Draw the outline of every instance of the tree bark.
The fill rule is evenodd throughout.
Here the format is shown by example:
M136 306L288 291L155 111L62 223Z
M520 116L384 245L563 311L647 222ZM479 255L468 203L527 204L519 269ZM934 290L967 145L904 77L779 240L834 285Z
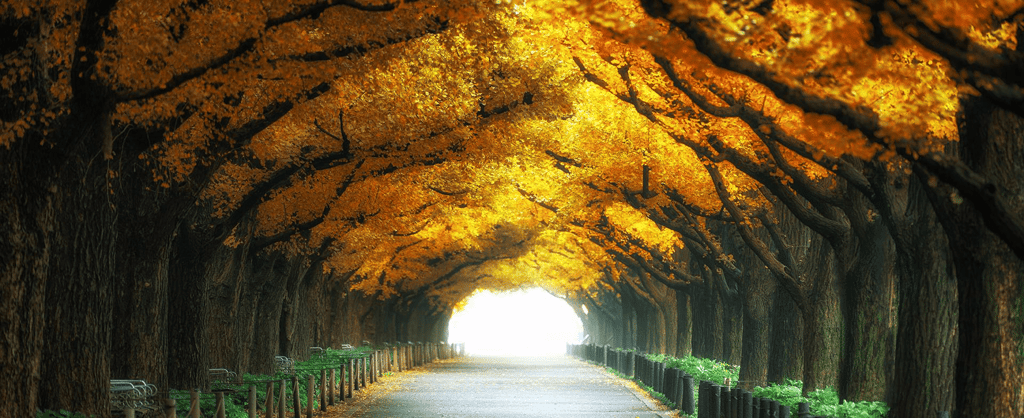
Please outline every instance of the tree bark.
M202 234L195 234L188 226L182 226L178 231L172 250L169 272L168 307L174 314L168 318L168 361L167 366L168 385L173 388L206 388L209 384L209 349L207 342L209 321L207 273L213 254Z
M899 248L898 267L900 271L899 286L899 312L893 390L890 400L892 417L934 417L938 411L951 411L954 407L954 392L957 325L956 293L953 267L949 259L948 243L930 206L924 198L923 186L914 178L909 194L907 243Z
M1024 261L1017 257L984 223L976 208L968 202L953 207L955 219L955 238L951 237L959 297L959 324L960 340L957 364L956 406L959 416L1015 417L1024 416L1024 356L1021 352L1022 324L1020 311L1024 278ZM970 98L963 101L963 117L961 125L961 158L970 167L997 185L1017 213L1010 214L1018 219L1024 217L1024 121L1012 113L996 108L981 98Z
M16 143L9 148L0 148L0 290L0 344L0 370L4 370L5 378L0 384L0 418L34 416L39 399L38 390L44 342L44 330L46 307L46 292L52 248L50 232L57 224L52 168L36 138L30 137Z
M757 386L766 386L768 382L768 369L771 352L772 319L771 314L772 299L776 291L776 282L768 276L768 272L763 266L756 268L750 264L746 264L747 277L746 290L744 294L742 355L739 379L747 389Z
M89 157L69 160L59 172L54 195L54 206L59 213L52 237L52 248L46 290L46 325L39 392L39 406L43 409L66 409L104 416L109 416L109 390L113 295L113 280L115 276L117 235L114 227L115 219L105 165L95 148L88 147L94 142L87 140L76 146L75 154Z
M840 399L855 401L873 401L886 399L892 380L892 369L894 364L895 324L896 320L895 303L895 252L894 243L881 220L868 215L867 205L858 191L849 192L857 201L849 204L846 210L852 225L852 237L845 242L834 244L841 269L847 270L843 275L841 300L845 333L842 359L840 365L838 383L836 388Z
M693 354L693 341L692 334L693 328L690 297L687 291L676 290L676 294L677 334L677 346L675 356L682 358L689 356Z

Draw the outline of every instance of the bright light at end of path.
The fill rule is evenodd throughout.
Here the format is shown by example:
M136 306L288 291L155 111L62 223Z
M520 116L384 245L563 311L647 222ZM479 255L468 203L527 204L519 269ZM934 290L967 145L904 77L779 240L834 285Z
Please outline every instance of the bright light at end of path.
M478 355L518 355L531 356L564 354L567 341L577 343L582 337L583 332L581 320L567 303L539 288L503 293L495 293L488 291L477 292L468 299L463 310L454 314L449 323L449 342L465 342L467 353Z

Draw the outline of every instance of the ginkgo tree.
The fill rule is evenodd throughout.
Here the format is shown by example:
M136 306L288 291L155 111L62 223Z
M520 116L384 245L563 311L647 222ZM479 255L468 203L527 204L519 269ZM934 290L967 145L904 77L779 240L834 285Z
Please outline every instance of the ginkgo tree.
M905 9L889 1L871 10L852 5L768 2L744 5L672 5L665 2L641 2L643 13L662 19L634 25L637 19L594 19L617 37L654 53L656 64L684 98L709 115L742 119L769 147L761 156L775 162L767 167L743 155L748 146L732 147L718 135L705 135L707 146L685 137L679 140L694 149L704 149L705 158L727 160L763 183L781 200L791 193L778 185L792 179L800 194L814 207L815 190L805 187L783 151L794 152L839 176L873 202L868 215L880 213L905 258L896 262L911 268L903 271L901 305L910 311L900 316L902 351L926 329L949 329L955 317L934 316L934 312L949 312L953 293L948 280L933 280L937 271L949 271L950 260L945 243L929 248L919 247L920 242L942 242L946 237L920 240L921 231L908 227L923 216L952 230L949 205L973 211L990 225L999 225L998 239L1014 253L1019 216L1000 201L1006 197L976 189L987 180L941 150L951 140L972 138L971 124L983 119L974 117L957 132L950 123L952 110L972 108L977 99L962 99L936 86L951 86L950 71L942 61L960 48L978 53L986 47L946 26L931 34L958 41L957 48L939 48L920 38L920 26L910 29L910 42L885 19L923 18L919 9ZM990 404L966 380L958 381L957 400L939 395L941 401L908 393L896 413L908 416L927 408L952 409L954 403L965 410L987 412ZM960 326L967 326L966 309L987 298L992 308L1003 312L992 326L1012 330L1014 298L960 294ZM766 105L775 102L751 93L750 87L730 91L729 82L753 79L771 95L804 113L802 125L786 129L785 114ZM639 87L620 95L652 119L677 112L677 104L667 106L642 97ZM998 410L1019 410L1020 394L1001 372L991 371L992 385L1003 388ZM843 150L851 145L875 152L844 151L844 155L873 160L863 169L867 175L857 173L858 162L830 157L830 148L822 145L821 138ZM912 187L913 210L932 204L935 213L906 211L899 189L919 181L931 202ZM923 378L950 382L954 367L946 360L941 367L897 368L897 378L909 369L947 375ZM958 348L971 347L970 352L961 352L956 369L963 374L966 364L988 357L974 353L980 334ZM1007 38L1005 9L995 8L996 28L986 42ZM915 328L915 308L941 319L935 327ZM787 204L807 224L830 228L797 205ZM624 14L637 12L628 5L616 11L603 2L588 10ZM1001 337L994 351L1010 353L1019 342ZM991 283L1005 283L1015 290L1019 281L1010 275L982 280ZM957 188L959 193L936 192L936 176ZM962 268L956 276L962 286L979 281ZM959 233L949 232L951 245L961 254L973 251L958 247ZM924 280L914 280L922 267L938 268ZM978 209L963 205L962 196L973 195ZM771 178L773 164L779 164L782 183ZM911 363L918 353L897 356L897 361ZM1014 354L1002 367L1018 370ZM915 294L922 284L933 297L920 297ZM621 78L628 83L639 77L627 70ZM970 258L997 257L1003 265L1005 258L996 252ZM684 55L692 69L676 69ZM1013 166L1000 163L1000 171L1014 172ZM800 132L815 132L812 140L801 138ZM946 343L946 353L957 350L956 343ZM991 96L991 86L981 86L984 95ZM849 215L849 203L837 206ZM852 218L851 226L865 225ZM913 169L918 177L905 177ZM830 138L830 130L842 134ZM989 136L997 141L1014 140ZM895 154L907 160L892 160ZM930 91L914 92L926 86Z
M0 390L4 416L27 416L37 408L72 409L106 417L109 377L144 378L166 388L203 386L210 366L268 373L273 354L301 355L309 345L362 341L442 339L452 310L474 290L541 286L573 303L595 338L667 354L699 354L740 363L747 379L759 381L803 377L806 390L836 383L842 398L890 400L894 416L931 416L942 409L972 415L1015 416L1022 412L1021 214L1018 62L1015 39L1021 6L1015 2L774 1L740 2L601 1L497 2L380 1L210 2L159 1L0 2L0 96L3 258L0 362L11 377Z

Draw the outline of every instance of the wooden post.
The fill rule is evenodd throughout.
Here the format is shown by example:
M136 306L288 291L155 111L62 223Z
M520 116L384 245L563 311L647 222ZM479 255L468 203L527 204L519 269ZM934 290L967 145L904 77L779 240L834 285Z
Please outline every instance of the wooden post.
M279 387L278 406L278 418L285 418L286 414L286 380L283 379L279 381L280 389Z
M177 418L176 411L176 406L177 400L168 398L163 398L161 403L163 404L164 411L164 415L168 418Z
M131 408L123 410L124 417L126 418L135 418L135 409Z
M218 390L215 394L216 401L216 405L215 410L216 408L215 417L218 418L226 418L226 415L224 399L224 393Z
M707 416L710 418L721 418L722 405L721 402L721 386L715 384L711 384L709 389L710 401L710 414ZM704 405L699 405L702 407Z
M266 395L267 397L265 403L265 410L266 418L271 418L274 413L274 405L273 401L274 397L274 383L275 382L271 381L267 383Z
M293 401L292 399L293 414L294 418L300 418L301 414L301 408L299 394L299 388L298 379L297 375L293 375L291 381L292 379L292 391Z
M359 357L359 377L360 389L365 388L366 386L366 357Z
M337 379L336 373L336 369L332 368L330 372L329 394L329 405L335 405L336 385Z
M741 418L753 418L753 397L751 392L744 391L742 395L742 401L740 409L740 414Z
M327 376L326 370L321 370L320 396L319 397L320 411L326 411L327 401L327 391L328 387Z
M348 398L352 398L354 396L355 386L355 358L348 360L347 368L348 374Z
M731 406L731 413L734 418L741 418L741 407L743 398L743 394L744 390L740 389L737 384L737 387L734 387L730 392L731 400L730 398ZM785 418L789 418L788 416Z
M249 385L248 414L249 418L256 418L257 414L257 403L256 390L255 385Z
M308 375L307 388L307 395L306 414L306 418L312 418L313 407L314 403L314 378L312 374Z
M376 379L376 355L377 353L376 350L371 352L368 361L368 368L369 370L368 375L369 384L374 384Z
M200 418L199 397L199 393L193 388L190 392L190 409L189 414L190 418Z
M720 394L720 400L721 410L720 415L723 417L729 417L729 411L732 405L728 402L731 400L731 396L730 391L728 386L722 386L719 388Z
M802 402L798 404L798 413L797 411L798 418L809 418L810 416L809 403L805 402Z
M402 372L401 357L401 345L396 345L393 349L394 351L393 364L394 362L392 371L397 372Z

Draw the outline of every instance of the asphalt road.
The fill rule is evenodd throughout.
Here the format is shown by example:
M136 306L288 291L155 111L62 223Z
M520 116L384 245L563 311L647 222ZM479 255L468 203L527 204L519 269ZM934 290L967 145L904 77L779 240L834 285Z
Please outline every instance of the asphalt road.
M676 415L649 397L631 382L611 375L601 368L570 357L467 357L430 364L416 370L385 376L380 382L357 393L355 399L328 410L326 417L557 417L670 417Z

